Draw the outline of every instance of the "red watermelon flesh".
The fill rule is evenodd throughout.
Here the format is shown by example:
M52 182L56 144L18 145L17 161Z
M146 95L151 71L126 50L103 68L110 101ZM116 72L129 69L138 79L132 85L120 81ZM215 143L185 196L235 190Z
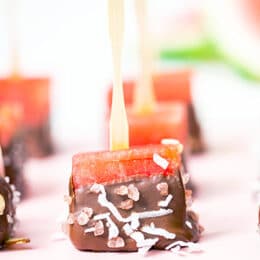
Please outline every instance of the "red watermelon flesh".
M117 181L118 182L122 181L129 177L146 176L150 176L162 174L167 175L173 175L180 165L180 156L179 149L180 145L176 145L153 145L133 148L126 150L97 152L89 153L80 153L73 156L72 165L72 181L74 189L80 188L86 185L96 183L109 183ZM163 168L153 160L154 153L167 160L169 164L167 169Z
M189 69L184 71L181 71L173 73L169 73L154 75L153 79L154 85L155 96L157 101L166 101L164 102L172 101L176 101L183 102L187 104L191 104L191 95L190 82L192 73ZM133 103L133 99L135 83L134 81L126 81L123 83L124 91L125 105L129 105ZM110 110L112 102L112 87L110 87L108 94L108 106Z

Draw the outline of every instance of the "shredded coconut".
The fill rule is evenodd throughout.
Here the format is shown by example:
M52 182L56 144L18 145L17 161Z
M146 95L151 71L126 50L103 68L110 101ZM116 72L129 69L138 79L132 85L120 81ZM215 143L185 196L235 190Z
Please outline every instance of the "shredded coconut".
M159 155L160 154L154 153L153 155L153 159L154 163L161 167L162 169L166 170L168 168L169 164L169 162L164 158Z

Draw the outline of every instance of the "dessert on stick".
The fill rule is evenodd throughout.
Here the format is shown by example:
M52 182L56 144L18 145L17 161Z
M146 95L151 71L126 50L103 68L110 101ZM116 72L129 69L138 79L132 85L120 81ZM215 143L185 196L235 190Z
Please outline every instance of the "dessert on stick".
M0 106L0 146L2 147L3 157L4 158L3 163L5 174L8 178L11 184L15 186L18 191L25 195L25 183L23 171L23 167L25 160L25 149L21 131L21 125L23 114L21 107L17 104L1 103Z
M19 200L20 193L16 191L14 185L9 184L9 178L5 176L4 165L1 148L0 146L0 249L6 247L16 244L28 243L30 239L24 238L13 238L13 231L15 223L15 209L17 204Z
M53 145L51 139L49 124L50 102L49 98L50 94L50 82L49 78L43 77L26 77L21 73L19 51L18 26L17 22L18 4L16 0L8 1L8 19L9 17L8 25L10 48L11 72L8 77L0 79L0 102L19 103L23 110L23 120L24 136L28 155L39 157L47 155L53 152Z
M113 101L110 124L110 151L77 154L73 156L72 165L72 173L70 181L69 213L66 224L71 241L77 249L95 251L138 251L144 253L153 248L171 250L177 247L189 247L200 238L201 229L196 214L188 210L186 205L187 193L183 182L180 165L182 145L176 141L173 145L170 140L164 144L129 148L128 137L128 125L124 105L121 74L121 55L123 35L124 2L120 0L109 0L109 23L114 69Z

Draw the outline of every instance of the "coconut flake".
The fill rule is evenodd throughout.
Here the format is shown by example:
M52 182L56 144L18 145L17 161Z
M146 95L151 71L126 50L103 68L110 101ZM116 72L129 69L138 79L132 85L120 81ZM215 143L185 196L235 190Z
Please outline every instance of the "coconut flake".
M191 230L192 229L192 225L190 221L187 220L185 223L187 227L188 226Z
M132 199L128 199L126 200L121 202L118 207L124 210L128 210L132 208L133 208L133 200Z
M97 222L94 227L95 231L94 229L94 236L99 236L104 234L104 225L102 221L101 220Z
M161 207L168 207L169 204L173 198L173 195L171 194L169 194L165 200L161 201L158 202L158 206Z
M140 229L144 232L148 234L159 236L161 236L167 239L175 239L176 235L176 234L169 232L167 230L160 228L155 227L153 223L152 222L150 226L144 226Z
M133 200L134 201L138 201L140 196L139 190L132 184L131 183L128 187L128 198Z
M153 159L154 163L161 167L162 169L166 170L168 168L169 164L169 162L164 158L159 155L160 154L154 153L153 155Z
M80 212L78 216L77 215L77 220L78 224L82 226L87 224L89 222L89 218L85 212Z
M128 187L126 185L122 185L119 187L115 188L114 193L121 196L128 195Z
M93 209L88 207L84 207L84 209L83 207L81 211L85 213L86 213L86 214L90 219L92 217L93 213Z
M162 196L167 196L168 194L168 184L165 182L160 182L162 183L158 183L156 186L157 190L159 191Z
M115 237L117 238L113 238L108 241L107 246L111 248L121 248L125 246L125 243L122 237Z

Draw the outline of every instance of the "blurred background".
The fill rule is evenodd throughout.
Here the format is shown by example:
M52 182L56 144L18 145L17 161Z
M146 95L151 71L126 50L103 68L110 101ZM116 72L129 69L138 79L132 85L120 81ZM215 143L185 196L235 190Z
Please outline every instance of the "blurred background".
M254 132L259 131L260 113L260 59L259 0L210 0L206 1L188 0L177 1L167 0L160 1L149 0L149 27L154 50L155 70L170 70L191 66L195 68L192 86L194 101L206 138L212 140L210 145L214 145L215 135L228 139L243 138L248 141L253 135L244 134L245 131ZM103 0L93 1L87 0L16 0L15 20L19 51L20 72L25 76L46 76L51 78L51 130L56 144L60 149L84 143L96 148L102 147L106 92L107 88L111 81L112 69L107 27L107 1ZM138 68L136 21L133 1L126 0L126 22L123 66L124 76L129 78L136 75ZM8 0L0 0L0 73L3 78L10 73L10 20L8 16Z

